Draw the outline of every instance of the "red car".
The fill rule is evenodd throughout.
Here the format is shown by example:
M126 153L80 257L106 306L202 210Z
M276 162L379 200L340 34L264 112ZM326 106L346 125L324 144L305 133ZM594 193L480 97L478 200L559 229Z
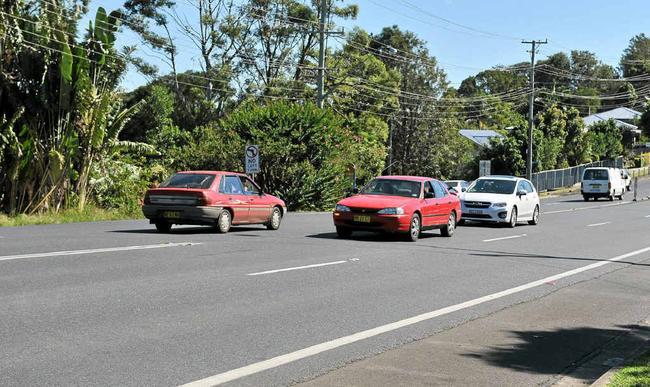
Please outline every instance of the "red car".
M334 224L339 237L345 238L350 237L353 231L369 231L395 233L405 233L409 241L418 241L421 231L431 229L440 229L443 236L449 237L453 235L457 223L461 218L461 208L459 199L455 195L448 192L446 185L437 180L425 177L405 176L382 176L374 179L357 194L342 200L337 204L333 216Z
M232 225L264 224L269 230L277 230L286 211L285 203L278 198L262 192L258 185L244 174L230 172L208 171L187 171L176 173L159 187L147 190L142 211L159 232L169 232L173 224L213 225L221 233L227 233Z

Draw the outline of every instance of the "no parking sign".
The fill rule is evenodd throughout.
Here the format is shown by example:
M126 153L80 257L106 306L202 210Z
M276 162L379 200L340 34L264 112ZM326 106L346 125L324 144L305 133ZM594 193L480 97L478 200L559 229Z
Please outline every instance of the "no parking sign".
M258 145L247 145L245 148L245 172L248 174L255 174L260 172L259 149Z

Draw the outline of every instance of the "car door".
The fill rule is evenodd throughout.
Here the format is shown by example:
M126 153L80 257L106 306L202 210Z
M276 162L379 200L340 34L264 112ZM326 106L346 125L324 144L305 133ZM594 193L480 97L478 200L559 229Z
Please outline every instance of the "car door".
M219 189L220 194L224 195L225 200L224 204L232 209L234 213L233 216L233 223L237 224L242 223L250 223L249 211L250 205L248 196L244 194L244 190L239 176L235 175L226 175L221 178Z
M438 213L439 207L438 199L435 196L435 190L433 185L431 181L426 181L423 188L424 196L420 209L423 217L422 222L423 227L430 227L436 224L436 218ZM434 197L426 197L430 195Z
M251 180L245 176L240 176L245 195L247 196L247 200L249 204L249 217L250 223L264 223L268 221L270 216L270 204L267 198L262 195L259 187Z
M531 210L531 215L532 217L532 213L537 205L539 205L539 196L533 185L530 181L525 181L525 189L526 189L528 193L530 206Z
M449 218L452 208L452 199L445 186L445 185L438 181L432 181L438 202L438 215L436 219L437 223L435 224L446 224ZM436 191L436 185L438 188Z
M525 181L521 180L517 184L515 192L516 198L516 203L518 210L518 218L524 218L532 216L531 200L528 196L528 191L525 186ZM523 191L527 193L524 195L518 194Z

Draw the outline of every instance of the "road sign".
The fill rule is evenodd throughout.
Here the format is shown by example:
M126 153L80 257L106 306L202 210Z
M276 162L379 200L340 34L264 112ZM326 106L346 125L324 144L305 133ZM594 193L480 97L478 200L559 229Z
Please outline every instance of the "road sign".
M258 145L247 145L245 149L245 172L248 174L254 174L260 172L259 149Z
M491 174L491 160L480 160L479 163L479 177L492 175Z

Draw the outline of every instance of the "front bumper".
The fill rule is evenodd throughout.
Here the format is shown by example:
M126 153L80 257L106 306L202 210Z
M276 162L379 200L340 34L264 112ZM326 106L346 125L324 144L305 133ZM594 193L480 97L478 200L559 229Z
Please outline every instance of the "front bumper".
M181 206L155 205L147 204L142 207L143 214L151 223L158 221L165 221L174 224L212 225L216 222L224 207L202 206Z
M367 214L360 214L348 212L333 212L333 219L335 227L344 227L352 230L378 232L397 233L408 232L410 224L410 215L389 215ZM360 217L368 217L365 219Z
M462 220L477 221L499 223L505 223L509 222L511 209L510 207L492 207L492 206L485 208L467 208L463 203L461 206L462 216Z

